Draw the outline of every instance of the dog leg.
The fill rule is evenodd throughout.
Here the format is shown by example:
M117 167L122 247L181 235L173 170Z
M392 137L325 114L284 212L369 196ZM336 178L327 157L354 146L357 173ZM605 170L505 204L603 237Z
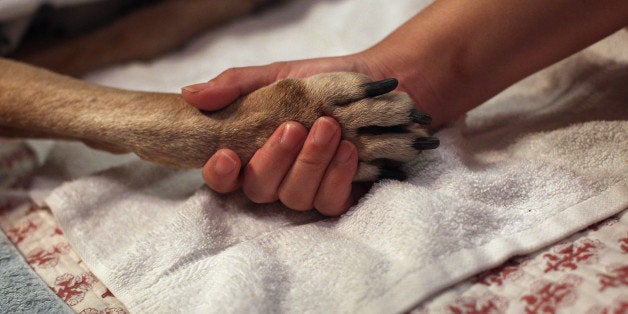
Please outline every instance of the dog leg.
M184 102L178 94L136 92L99 86L12 61L0 59L0 70L4 74L0 78L0 135L41 137L80 140L99 148L117 152L133 152L146 160L178 167L201 167L218 148L233 148L245 164L283 121L291 120L300 122L309 128L318 117L325 115L334 117L342 125L342 137L354 143L358 149L360 163L355 181L371 181L383 178L404 178L403 164L415 158L421 150L437 148L439 142L417 126L430 123L430 117L416 111L410 98L404 93L391 92L396 86L396 80L373 82L366 76L354 73L326 73L303 79L285 79L247 95L226 108L210 114L205 114Z
M3 74L0 78L0 136L81 140L94 147L118 153L125 152L133 152L144 158L154 162L182 167L200 167L216 148L219 125L196 109L186 104L178 94L172 94L137 92L105 87L78 80L24 64L0 58L0 70Z
M262 6L278 0L254 0L244 1L222 0L168 0L135 11L115 21L111 24L87 34L71 39L66 40L50 48L21 55L19 53L14 57L21 61L67 75L78 76L90 71L114 64L134 60L146 60L180 47L199 34L212 27L250 13Z
M236 151L243 161L247 162L252 155L282 122L288 120L297 121L309 128L317 118L324 115L333 117L340 123L342 130L342 138L351 141L358 148L359 164L354 181L373 181L385 178L406 179L404 164L416 158L422 150L433 149L439 146L439 140L428 135L421 125L429 125L432 117L416 110L413 102L407 94L398 92L390 92L398 86L396 80L392 79L375 82L363 74L341 72L320 74L304 79L285 79L258 90L243 98L221 111L211 114L229 127L222 129L228 132L220 138L229 138L230 142L223 145Z

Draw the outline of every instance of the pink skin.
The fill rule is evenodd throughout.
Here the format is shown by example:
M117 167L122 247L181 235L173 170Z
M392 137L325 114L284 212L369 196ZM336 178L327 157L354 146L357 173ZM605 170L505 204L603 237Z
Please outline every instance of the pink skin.
M267 203L280 201L289 208L302 211L314 208L324 215L336 216L346 212L365 191L364 185L352 184L358 161L356 148L352 143L340 139L340 125L331 117L321 117L314 124L310 132L303 126L291 120L282 124L252 158L240 176L241 163L237 155L229 149L222 149L209 159L203 169L203 176L207 185L214 190L221 193L228 193L241 188L248 198L257 203ZM182 91L184 99L195 106L204 110L217 110L229 104L241 96L286 77L299 78L330 71L349 71L365 73L375 79L384 79L382 75L376 75L363 64L361 55L275 63L269 65L229 69L210 81L185 87Z
M378 44L362 52L347 56L274 63L270 65L229 69L208 82L184 87L182 93L185 100L197 107L206 110L217 110L229 104L241 96L283 78L299 78L325 72L346 71L363 73L376 80L394 77L400 81L399 90L408 93L416 104L418 110L429 114L433 117L432 129L457 118L523 78L580 50L626 26L628 19L628 0L577 1L565 0L488 0L482 1L438 0L401 26ZM363 189L351 184L357 164L357 150L351 143L339 140L338 122L323 116L315 124L310 133L302 126L294 122L287 122L278 128L268 141L255 155L239 177L241 162L233 151L223 149L210 158L202 171L208 186L219 192L228 193L241 187L249 198L260 203L279 201L296 210L316 209L326 215L335 216L346 212ZM324 141L317 135L331 135Z

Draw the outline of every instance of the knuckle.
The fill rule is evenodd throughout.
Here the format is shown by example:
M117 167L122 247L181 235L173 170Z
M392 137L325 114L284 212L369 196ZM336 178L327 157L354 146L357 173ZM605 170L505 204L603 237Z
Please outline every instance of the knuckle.
M323 170L327 168L329 162L329 158L320 154L308 154L301 156L296 160L299 164L300 168L306 171L314 171Z
M334 216L338 215L342 213L348 209L347 201L350 196L345 194L344 188L340 188L339 193L335 193L331 194L328 193L324 194L319 193L314 200L313 205L314 208L321 213L328 216Z
M281 202L287 207L294 210L299 211L305 211L309 210L313 208L311 199L308 199L297 193L290 193L285 190L280 188L278 195Z
M218 193L225 194L229 193L233 191L233 187L231 186L215 186L209 185L209 187L213 190Z
M308 146L304 148L297 158L296 162L297 162L299 168L309 172L314 171L317 173L321 171L326 169L329 164L330 164L337 149L337 146L327 145L329 146L323 146L316 144L305 144Z
M324 214L330 213L334 213L338 210L337 205L334 204L329 202L330 201L324 200L316 199L313 205L317 210L318 211Z
M314 208L319 212L327 216L337 216L347 211L351 205L350 200L350 195L345 197L321 198L317 197L314 202Z
M287 66L288 62L284 61L276 61L278 62L273 62L268 65L268 68L272 70L277 73L278 73L278 77L284 77L288 75L286 75L282 76L284 70L290 67Z
M243 72L242 68L230 68L226 70L220 75L227 83L235 83L238 81L240 76Z
M315 209L316 207L317 211L324 215L329 216L337 216L345 212L346 210L345 208L336 206L337 207L332 206L322 207L317 207L315 204Z
M233 68L228 68L227 70L223 71L222 75L229 76L231 76L235 74L239 71L239 68L235 67L231 67Z
M206 185L212 190L219 193L224 194L229 193L233 191L237 188L237 184L232 180L227 178L223 178L217 177L211 174L204 170L203 174Z
M208 187L214 191L219 193L224 194L232 192L236 189L237 189L237 183L233 180L227 180L223 178L209 177L206 176L205 181Z
M274 202L278 200L276 188L272 183L265 180L261 180L256 176L247 175L245 171L244 179L242 187L243 192L248 199L255 203L261 204Z
M285 61L277 61L269 64L269 67L278 69L283 68L286 66L287 62Z
M230 193L238 189L237 179L233 179L217 178L212 177L205 179L207 186L214 191L219 193L224 194Z
M260 191L262 190L256 188L248 187L245 185L243 189L244 194L253 202L259 204L270 203L276 201L278 198L276 194L271 192L265 191Z

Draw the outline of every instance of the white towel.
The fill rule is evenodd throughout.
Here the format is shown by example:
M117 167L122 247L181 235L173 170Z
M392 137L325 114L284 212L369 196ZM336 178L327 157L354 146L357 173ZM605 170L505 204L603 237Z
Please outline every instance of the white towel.
M407 182L381 181L343 217L328 220L312 212L301 213L289 211L276 204L254 206L239 193L223 196L202 188L199 171L177 171L136 161L85 177L59 187L46 199L69 239L89 267L133 313L200 312L397 312L406 310L435 292L464 278L498 264L512 256L535 250L628 207L627 163L628 149L628 68L625 31L610 38L588 53L581 53L560 64L523 81L468 114L467 118L437 133L442 143L438 150L427 152L412 166L413 175ZM213 32L182 51L150 64L127 65L91 76L91 81L142 89L170 90L213 76L225 67L356 51L379 39L421 7L411 0L393 4L381 1L298 1Z

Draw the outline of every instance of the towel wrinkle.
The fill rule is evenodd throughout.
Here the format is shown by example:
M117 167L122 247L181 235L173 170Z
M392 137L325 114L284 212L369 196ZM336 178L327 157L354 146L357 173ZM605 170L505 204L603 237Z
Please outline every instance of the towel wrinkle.
M608 62L591 65L580 80L572 79L557 86L558 82L548 83L554 87L547 92L557 94L550 98L544 94L533 95L529 98L522 98L520 94L513 94L506 90L503 97L492 99L483 106L495 108L494 113L486 115L483 119L472 120L474 124L469 124L468 120L461 126L463 135L477 137L487 133L495 137L500 136L495 131L500 128L508 129L512 134L525 134L526 128L541 132L555 130L576 123L583 123L588 121L605 120L619 121L628 119L628 113L622 100L628 98L628 91L624 88L628 83L628 64ZM504 111L500 108L508 108L507 103L518 103L522 101L527 102L516 107L532 106L536 109L523 114L518 110ZM488 149L503 149L506 144L514 142L516 138L502 136L503 145L477 145L476 147ZM484 139L484 143L494 143L495 138ZM611 103L603 110L598 110L601 104ZM540 77L536 75L526 80L535 80ZM554 114L559 110L563 112L559 115ZM569 59L563 68L567 68ZM513 129L513 125L518 127Z
M366 196L344 216L331 220L313 212L294 212L276 204L256 205L246 200L241 192L222 196L203 188L199 172L174 171L135 160L91 167L90 160L109 161L91 150L78 155L74 145L51 151L50 159L64 162L72 181L46 191L39 176L33 181L56 216L67 237L89 267L132 312L149 313L188 312L402 312L441 289L517 255L530 252L557 241L582 228L628 208L628 164L624 163L628 152L626 98L628 32L622 31L554 66L520 82L436 133L442 147L425 153L409 167L411 177L405 182L386 180L375 184ZM87 80L121 88L180 92L178 87L205 80L229 67L360 51L388 34L429 2L400 0L383 11L379 0L294 1L239 22L228 24L172 54L151 62L134 63L88 75ZM51 168L45 179L56 182L55 177ZM74 165L86 165L79 172Z
M248 241L251 241L268 236L268 234L282 229L295 227L300 225L334 219L335 218L327 218L314 212L301 214L293 212L280 204L276 204L279 208L283 208L282 212L287 213L287 222L273 230L261 233L250 238L244 238L213 247L208 247L204 245L197 248L197 250L186 254L180 257L178 261L165 271L161 276L164 277L171 275L190 264L193 264L198 261L219 254L224 251ZM204 216L206 223L207 230L206 237L229 238L229 235L233 233L225 229L220 229L219 226L225 224L217 224L216 219L212 219L211 211L205 211L206 215ZM253 217L259 218L263 216L267 216L268 212L261 209L251 211ZM304 221L303 218L295 219L295 215L308 218ZM227 204L224 200L218 203L223 205ZM241 194L238 198L245 198ZM260 207L265 207L268 205L260 205ZM217 198L221 198L219 195Z

